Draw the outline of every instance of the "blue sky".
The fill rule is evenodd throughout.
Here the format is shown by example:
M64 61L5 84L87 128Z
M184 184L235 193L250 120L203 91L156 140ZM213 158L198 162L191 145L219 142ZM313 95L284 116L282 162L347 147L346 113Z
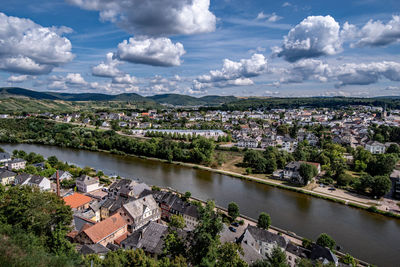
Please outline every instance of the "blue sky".
M2 0L0 4L0 86L16 86L45 91L74 92L99 92L112 94L131 92L147 95L167 93L178 93L198 96L213 94L247 96L353 96L400 95L400 3L394 0L324 1L278 1L222 0L218 1L200 0L113 0L56 0L50 1L28 0Z

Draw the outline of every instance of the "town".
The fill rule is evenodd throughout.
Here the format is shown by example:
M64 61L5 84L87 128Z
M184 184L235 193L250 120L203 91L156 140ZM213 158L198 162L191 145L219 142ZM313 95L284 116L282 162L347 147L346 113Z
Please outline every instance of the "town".
M199 241L198 231L205 227L208 216L212 216L212 226L218 229L214 237L221 248L234 254L228 256L226 266L258 266L270 258L287 266L304 266L313 262L328 266L352 266L356 264L363 266L367 264L337 250L334 239L325 234L321 234L316 243L271 226L271 219L267 213L261 213L257 221L240 214L238 205L232 201L226 209L218 207L211 201L206 202L193 198L190 192L180 193L168 188L162 189L154 185L150 186L138 180L118 177L109 177L88 167L83 169L60 161L54 156L45 159L38 154L15 150L11 157L6 151L0 154L4 167L0 168L2 185L6 190L5 195L14 190L22 192L28 189L31 194L49 193L62 198L64 203L72 210L72 220L65 238L70 242L75 244L75 248L89 264L107 259L111 253L121 250L141 250L149 257L157 259L167 255L185 257L195 264L195 260L185 253L177 254L176 248L189 249ZM185 266L190 263L184 259L172 266ZM0 207L6 203L0 201ZM209 256L200 254L201 258Z

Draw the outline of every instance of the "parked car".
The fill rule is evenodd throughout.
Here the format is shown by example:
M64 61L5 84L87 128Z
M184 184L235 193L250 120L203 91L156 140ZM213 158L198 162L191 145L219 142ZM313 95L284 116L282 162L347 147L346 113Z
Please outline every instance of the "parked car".
M334 191L337 189L333 187L331 187L327 190Z
M238 222L234 222L230 224L235 227L239 227L239 223Z
M237 231L236 228L235 228L231 226L229 228L230 231L235 232Z

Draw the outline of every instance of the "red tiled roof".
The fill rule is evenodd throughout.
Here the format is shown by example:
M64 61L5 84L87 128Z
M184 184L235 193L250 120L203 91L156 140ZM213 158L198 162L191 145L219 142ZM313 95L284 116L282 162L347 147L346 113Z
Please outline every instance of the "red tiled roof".
M63 198L66 204L72 208L77 208L84 205L88 203L93 199L89 197L82 194L76 193L73 194Z
M129 233L127 231L126 233L114 240L114 243L120 246L121 242L126 239Z
M106 237L115 232L119 229L127 225L127 223L123 217L118 213L117 213L112 216L82 231L92 240L93 243L97 243L99 242Z

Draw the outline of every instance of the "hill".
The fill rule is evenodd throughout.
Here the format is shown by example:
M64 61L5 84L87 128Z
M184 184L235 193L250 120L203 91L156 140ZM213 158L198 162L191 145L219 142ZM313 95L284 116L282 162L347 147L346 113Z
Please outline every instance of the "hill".
M15 87L6 87L4 88L0 88L0 98L8 98L12 97L17 98L30 98L38 100L51 100L74 101L128 101L135 102L158 103L182 106L201 106L208 105L213 106L231 102L237 100L237 98L233 96L206 96L198 98L186 95L172 94L167 94L144 97L135 93L126 93L114 95L101 94L97 93L69 93L47 92L41 92Z

